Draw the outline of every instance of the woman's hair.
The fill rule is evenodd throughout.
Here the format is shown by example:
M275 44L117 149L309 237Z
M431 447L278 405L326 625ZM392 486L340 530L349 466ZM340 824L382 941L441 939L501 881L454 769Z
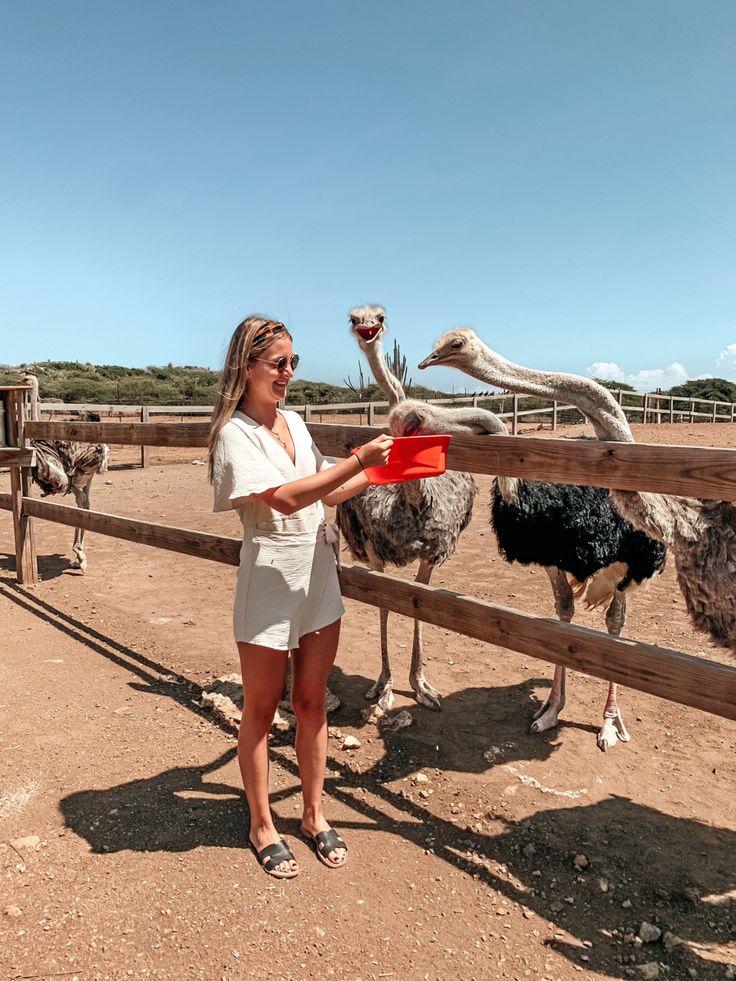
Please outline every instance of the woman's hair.
M276 340L282 337L292 338L284 324L258 315L252 315L243 320L235 329L228 348L211 422L209 438L209 457L208 476L211 483L213 479L215 449L220 431L230 418L246 392L247 382L247 366L250 358L265 351Z

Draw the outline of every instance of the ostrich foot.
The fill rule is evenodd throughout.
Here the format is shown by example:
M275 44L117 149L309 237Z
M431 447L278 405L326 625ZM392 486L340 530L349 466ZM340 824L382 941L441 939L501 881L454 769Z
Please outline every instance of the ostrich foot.
M87 566L86 556L83 550L78 546L73 549L75 557L72 561L71 566L72 569L79 569L84 574L86 570Z
M414 691L417 702L426 707L436 711L441 711L441 706L440 693L431 686L426 680L422 674L416 678L410 679L411 686Z
M341 703L340 699L328 688L325 689L325 710L327 714L334 712L340 707Z
M614 712L605 715L603 725L596 738L598 747L604 752L616 745L618 741L629 742L631 737L626 728L619 710L617 708Z
M530 731L534 735L551 729L557 726L559 714L564 706L564 701L558 702L553 702L549 700L534 713Z
M372 699L378 696L377 706L385 713L389 711L392 707L395 699L392 688L392 677L385 678L382 674L377 681L371 686L365 694L365 699Z

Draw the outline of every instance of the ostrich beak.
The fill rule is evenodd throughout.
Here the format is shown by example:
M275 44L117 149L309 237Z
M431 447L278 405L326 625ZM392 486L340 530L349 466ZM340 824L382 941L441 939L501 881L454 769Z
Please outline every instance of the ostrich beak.
M362 340L367 343L372 343L380 334L384 328L384 325L378 323L370 325L363 325L354 328L355 331Z
M435 351L419 363L418 366L419 369L424 369L434 364L441 363L441 359L437 351Z

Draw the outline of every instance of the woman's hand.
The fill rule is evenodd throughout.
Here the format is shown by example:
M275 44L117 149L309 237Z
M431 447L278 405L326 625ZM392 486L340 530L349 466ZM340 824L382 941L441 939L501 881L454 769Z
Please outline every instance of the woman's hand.
M363 468L384 466L388 461L391 448L393 444L393 437L387 434L382 434L371 441L361 446L355 453L358 457Z

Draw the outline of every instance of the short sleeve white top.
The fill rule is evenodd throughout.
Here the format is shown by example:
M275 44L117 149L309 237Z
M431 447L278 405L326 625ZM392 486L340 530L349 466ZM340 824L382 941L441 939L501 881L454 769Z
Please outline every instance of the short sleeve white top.
M251 498L237 510L244 527L260 527L272 522L276 528L282 527L284 516L255 495L299 478L312 475L334 465L334 459L324 456L314 442L305 424L297 412L287 410L281 412L291 434L296 457L293 462L286 451L268 432L265 428L237 409L221 431L215 453L213 471L214 495L214 512L232 510L234 499ZM298 533L315 531L324 517L324 510L320 501L297 512L288 519L290 529Z

